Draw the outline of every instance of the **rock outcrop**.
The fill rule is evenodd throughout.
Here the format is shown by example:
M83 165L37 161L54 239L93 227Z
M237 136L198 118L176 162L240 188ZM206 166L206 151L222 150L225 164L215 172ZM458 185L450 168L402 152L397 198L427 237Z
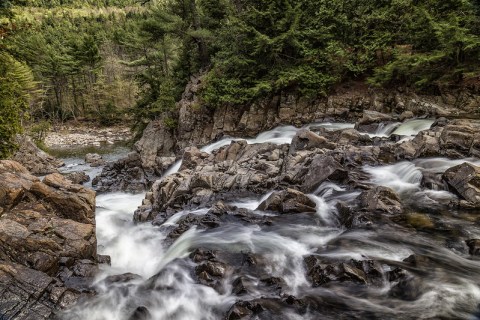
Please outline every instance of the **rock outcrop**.
M181 153L188 146L203 146L218 138L226 135L234 137L251 137L281 124L290 124L299 126L321 120L334 121L355 121L360 118L356 128L366 127L376 128L382 122L417 117L440 117L448 115L471 114L478 111L475 107L480 99L480 93L466 90L443 96L421 96L407 90L395 91L370 88L363 83L350 83L338 88L326 98L312 101L291 96L278 96L243 107L223 106L213 109L204 106L199 102L198 93L202 85L202 76L191 78L178 105L178 125L174 134L163 124L163 120L155 120L149 125L136 149L147 162L153 163L155 157Z
M54 157L49 155L45 152L40 149L33 143L29 137L25 136L17 136L18 151L13 155L12 160L16 161L20 163L29 170L32 174L39 175L43 175L58 172L58 168L64 165L64 163Z
M99 175L93 179L92 184L98 192L113 192L120 191L136 193L146 190L154 181L160 177L162 173L168 169L175 161L175 157L162 157L156 158L155 166L144 167L139 153L135 152L131 152L125 157L115 162L107 164Z
M14 161L5 160L0 162L0 319L52 319L56 312L71 305L83 296L93 294L88 282L95 275L97 264L95 225L95 193L71 182L58 173L47 175L42 182L36 177L30 174L26 168Z

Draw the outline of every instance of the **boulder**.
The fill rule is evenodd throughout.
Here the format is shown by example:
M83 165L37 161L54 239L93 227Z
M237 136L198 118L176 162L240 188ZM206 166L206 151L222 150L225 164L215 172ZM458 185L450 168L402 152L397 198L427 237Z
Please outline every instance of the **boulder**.
M320 148L335 149L336 144L329 141L325 138L316 134L311 131L307 129L302 129L297 132L292 141L290 147L289 153L292 154L299 150L308 150L316 148Z
M469 249L469 254L475 256L480 256L480 239L468 239L470 240L466 240L465 242Z
M385 122L389 122L393 119L391 115L381 113L376 111L364 110L362 118L355 123L355 129L364 132L374 133L378 128L381 123Z
M308 171L302 179L298 179L303 181L302 185L302 189L306 192L312 192L322 183L326 181L339 182L341 183L346 181L348 178L348 173L332 156L326 155L318 155L313 158L311 163L308 168Z
M450 190L455 193L475 207L480 207L480 167L474 165L466 162L464 163L450 168L443 173L443 178L447 183Z
M452 158L460 158L471 155L471 151L476 151L480 142L478 134L480 126L476 125L476 123L465 121L456 121L445 126L442 132L439 140L441 149L443 150L443 155Z
M28 170L33 174L37 175L41 175L58 172L58 168L64 165L64 163L54 157L49 155L45 152L40 149L33 143L29 137L25 136L17 136L16 140L19 147L17 152L13 155L12 160L13 160L23 165Z
M115 192L119 191L135 193L143 192L145 190L167 170L175 161L175 157L160 157L156 158L156 165L152 168L148 169L143 167L140 154L136 152L131 152L125 157L114 162L107 164L99 175L92 180L92 186L99 192Z
M258 206L257 210L268 211L272 211L280 213L298 213L309 212L313 213L316 212L316 205L314 201L313 201L303 193L299 191L289 188L289 189L272 193L271 195Z
M43 203L51 210L55 211L60 216L80 222L85 223L93 223L95 218L95 193L94 191L72 183L60 174L57 173L48 175L44 178L43 183L35 181L29 191L33 194L40 198Z
M105 161L102 156L96 153L87 153L85 157L85 162L89 164L90 164L91 167L97 167L101 166L105 164Z
M63 175L74 184L83 184L89 181L90 181L90 177L84 172L71 172L73 173L68 173Z
M369 190L363 191L358 197L361 210L365 211L369 213L382 214L395 215L399 214L403 212L402 204L397 194L391 189L387 187L382 186L378 186Z

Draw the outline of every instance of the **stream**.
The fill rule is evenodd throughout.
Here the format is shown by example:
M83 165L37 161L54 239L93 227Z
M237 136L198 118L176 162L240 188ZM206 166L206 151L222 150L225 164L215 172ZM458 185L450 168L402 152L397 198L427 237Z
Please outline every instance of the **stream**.
M215 229L203 230L193 227L172 242L167 239L168 231L186 214L205 215L209 208L202 208L177 212L160 225L148 223L135 224L132 220L133 213L142 202L145 194L109 193L97 195L96 225L97 229L98 253L111 256L111 265L102 265L94 283L98 294L84 303L78 304L63 315L65 320L129 320L133 311L137 309L137 319L141 319L142 306L147 307L152 319L167 320L223 319L232 305L239 300L247 301L272 296L271 289L261 284L263 280L257 274L244 274L252 288L240 297L232 293L235 275L228 272L217 289L197 283L191 271L195 266L195 262L187 258L196 247L229 252L232 256L248 252L258 257L265 275L283 279L282 292L284 296L313 297L330 306L327 310L305 310L301 315L288 307L276 315L257 319L478 319L480 299L480 262L471 258L465 251L464 239L480 238L480 228L471 212L455 210L445 210L443 204L457 196L446 191L422 188L420 182L425 174L442 172L451 167L466 161L480 165L479 159L450 160L445 158L428 158L375 167L366 166L362 169L370 175L370 183L393 188L408 205L406 219L395 225L384 225L380 228L369 228L348 230L341 226L335 204L340 201L350 203L360 194L360 190L347 190L345 186L325 182L308 196L317 204L315 214L279 215L254 209L271 193L256 197L238 198L228 204L254 211L257 216L272 218L276 222L271 225L224 224ZM430 261L427 269L420 266L412 271L417 281L407 283L409 296L392 294L392 283L380 277L376 286L366 286L333 282L326 286L312 287L305 274L305 257L311 255L333 259L380 260L384 275L413 254L419 255ZM414 120L382 126L371 136L387 137L394 133L408 139L429 128L434 120ZM290 143L299 129L291 126L281 126L247 140L248 144L269 142L277 144ZM101 169L86 167L77 155L64 157L68 171L86 170L93 178ZM240 138L227 137L201 149L210 153ZM353 128L353 124L335 123L311 124L331 130ZM109 160L116 159L127 150L120 148L110 152ZM179 170L181 163L177 162L164 175L173 174Z

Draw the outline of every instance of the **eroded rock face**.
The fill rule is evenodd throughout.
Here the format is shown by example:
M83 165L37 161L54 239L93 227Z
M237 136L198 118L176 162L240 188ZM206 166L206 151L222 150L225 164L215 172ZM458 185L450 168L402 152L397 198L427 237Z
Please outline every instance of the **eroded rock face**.
M13 161L0 161L0 307L1 319L50 319L56 311L72 304L81 296L91 294L87 281L95 275L97 262L95 227L95 193L71 182L58 173L46 176L42 182L18 163ZM69 281L74 278L83 279L82 281Z
M17 152L13 155L12 160L16 161L24 166L33 174L41 175L58 172L58 168L64 165L64 163L56 158L49 155L40 149L33 143L29 137L25 136L17 136L17 143L19 147Z
M142 167L145 168L154 168L157 161L157 157L163 157L174 156L173 150L174 146L174 140L171 131L166 128L163 118L150 122L143 132L142 138L137 142L135 144L134 148L139 153Z

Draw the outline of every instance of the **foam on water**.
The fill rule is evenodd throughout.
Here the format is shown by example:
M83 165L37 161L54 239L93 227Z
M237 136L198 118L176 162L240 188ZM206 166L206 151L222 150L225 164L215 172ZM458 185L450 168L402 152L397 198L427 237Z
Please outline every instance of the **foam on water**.
M371 175L371 181L376 184L386 186L391 188L397 192L401 193L404 192L418 189L422 178L422 173L413 163L405 161L391 165L373 167L365 165L364 170Z
M186 210L175 213L159 226L132 223L132 214L145 196L117 193L97 196L97 235L100 253L110 255L112 259L112 266L102 266L102 271L95 281L98 295L72 309L64 315L64 319L127 320L137 306L146 306L154 319L162 320L221 319L235 301L264 297L266 293L255 289L240 298L232 294L233 275L227 272L218 290L197 283L190 272L196 265L191 259L184 259L194 248L205 248L233 253L250 253L259 257L265 274L284 279L286 284L282 291L286 294L301 296L311 294L320 297L334 298L353 310L370 311L379 318L392 319L399 315L404 319L444 317L467 319L480 301L480 289L475 275L480 273L480 262L466 259L445 248L435 237L425 241L425 236L404 229L354 230L347 231L338 224L335 206L339 200L353 205L360 192L325 181L310 197L316 204L317 214L281 215L254 211L259 215L271 215L272 225L246 225L230 223L206 231L193 227L172 243L166 240L168 231L187 214L204 215L209 209ZM411 254L424 255L438 262L434 271L429 269L423 294L415 301L404 301L388 296L391 284L387 281L380 287L366 287L367 295L337 284L329 287L312 288L306 277L304 258L309 255L316 255L334 260L373 259L399 264ZM402 194L426 197L435 201L448 201L453 194L440 190L421 190L422 172L441 173L451 166L467 161L479 163L477 159L455 160L433 158L376 167L365 166L364 171L370 174L372 183L387 186ZM270 142L280 144L290 142L298 129L285 125L263 133L252 139L247 139L248 143ZM379 134L402 133L411 134L426 127L427 123L423 120L382 128ZM236 199L228 204L255 211L259 204L270 196L270 192L261 197ZM105 279L109 276L129 272L141 276L122 283L109 284ZM284 319L318 319L307 311L302 316L285 309ZM237 138L226 138L201 149L209 153ZM325 129L351 128L350 124L324 124ZM177 172L182 163L176 162L165 175ZM256 275L248 274L249 279L256 284L259 280Z

